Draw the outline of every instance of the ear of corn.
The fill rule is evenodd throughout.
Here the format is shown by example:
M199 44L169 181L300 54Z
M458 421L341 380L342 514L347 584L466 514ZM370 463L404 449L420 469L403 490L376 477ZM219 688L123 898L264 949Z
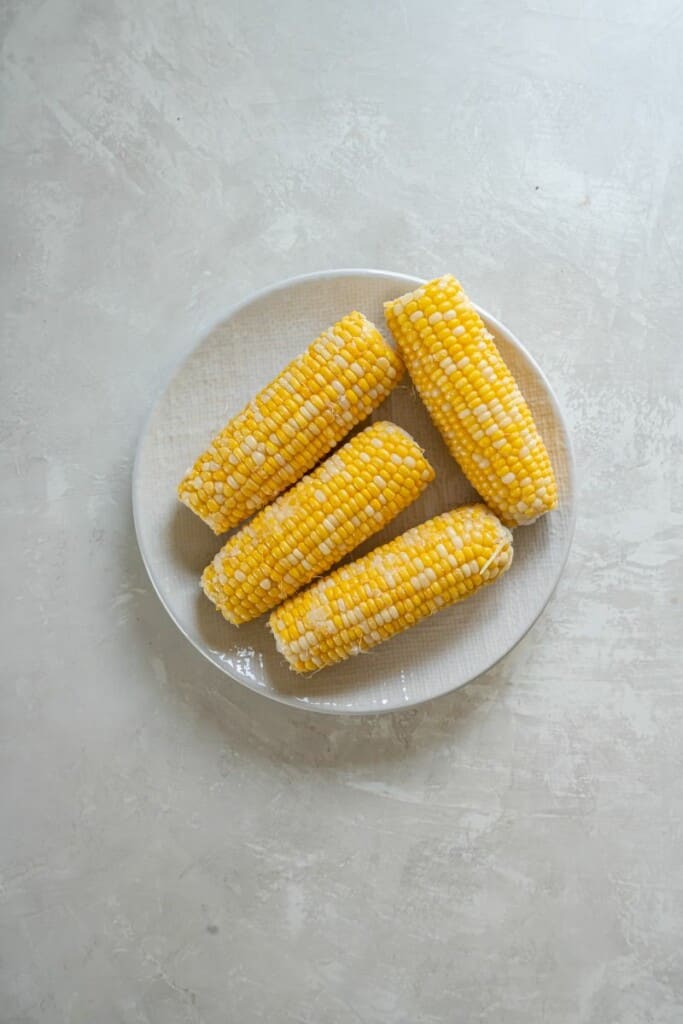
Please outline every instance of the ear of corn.
M378 422L356 435L313 472L256 515L252 521L231 537L205 571L201 580L204 591L227 620L235 624L244 623L270 609L322 573L381 528L418 497L435 475L416 442L403 430L390 422Z
M218 534L229 530L277 496L310 469L354 427L379 405L403 375L401 358L362 314L354 311L319 336L302 355L295 359L236 416L216 437L179 484L177 496Z
M297 673L311 672L367 650L411 626L427 616L472 594L482 586L493 581L510 566L512 559L512 538L508 529L483 505L473 505L448 512L425 522L349 565L343 566L285 602L271 614L269 621L278 649Z
M452 454L475 489L509 527L529 523L557 505L556 485L550 458L527 405L513 377L502 358L493 339L457 281L449 274L385 304L386 318L415 386Z

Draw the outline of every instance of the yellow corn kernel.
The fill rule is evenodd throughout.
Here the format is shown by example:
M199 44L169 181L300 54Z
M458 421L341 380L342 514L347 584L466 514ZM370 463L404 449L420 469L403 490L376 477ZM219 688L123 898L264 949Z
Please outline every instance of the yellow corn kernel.
M229 530L267 504L306 473L354 427L379 405L403 375L403 367L399 356L378 331L362 314L354 311L319 336L303 354L296 358L239 413L216 437L183 478L178 488L178 498L219 534ZM218 508L209 505L210 498Z
M508 527L530 523L557 505L556 484L550 458L524 398L484 324L455 278L446 274L385 305L386 318L415 386L452 454L475 489Z
M419 496L435 473L410 435L390 422L377 422L356 435L310 474L255 516L253 520L231 537L201 576L204 592L228 621L237 625L264 613L320 575L381 528Z
M270 615L269 623L279 649L295 672L304 673L315 671L367 650L432 614L472 594L482 586L492 582L511 565L513 554L511 533L485 505L477 504L450 511L425 522L356 561L340 567L285 602Z

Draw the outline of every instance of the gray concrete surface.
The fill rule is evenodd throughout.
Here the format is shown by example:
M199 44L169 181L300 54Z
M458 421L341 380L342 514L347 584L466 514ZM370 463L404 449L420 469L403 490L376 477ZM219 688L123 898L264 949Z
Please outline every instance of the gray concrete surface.
M6 0L2 7L2 487L0 1018L6 1024L274 1023L678 1024L683 1018L683 690L681 676L681 316L683 309L683 10L676 0L365 2ZM344 265L378 266L420 275L456 271L476 300L516 330L546 370L566 409L576 444L581 502L576 541L565 576L546 614L518 649L486 677L455 695L395 716L361 721L315 717L269 704L218 675L177 633L150 589L136 550L129 501L131 464L143 418L174 364L229 305L267 282L299 272Z

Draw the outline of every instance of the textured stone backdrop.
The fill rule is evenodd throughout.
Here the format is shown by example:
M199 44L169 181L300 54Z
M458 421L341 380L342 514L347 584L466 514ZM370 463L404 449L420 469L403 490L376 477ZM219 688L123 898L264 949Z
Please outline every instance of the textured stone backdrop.
M677 0L293 1L7 0L1 5L2 150L1 597L0 781L0 1019L8 1024L252 1024L418 1024L678 1024L683 1018L683 690L681 674L681 319L683 304L683 10ZM354 264L428 275L454 270L478 302L511 325L545 369L568 413L578 457L579 523L571 561L549 610L521 646L490 674L452 697L394 716L367 721L314 717L266 703L220 676L175 632L146 580L134 542L129 501L131 464L142 421L176 361L231 304L265 283L300 272Z

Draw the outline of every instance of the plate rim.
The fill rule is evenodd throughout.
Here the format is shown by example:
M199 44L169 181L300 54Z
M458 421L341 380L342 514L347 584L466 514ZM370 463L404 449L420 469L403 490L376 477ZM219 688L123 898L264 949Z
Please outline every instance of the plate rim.
M472 304L480 316L497 330L527 359L542 382L565 437L569 487L572 496L566 548L555 582L538 612L515 641L476 675L434 695L417 698L393 707L379 707L372 710L341 708L311 704L307 700L250 685L243 679L232 675L226 666L216 664L199 642L188 633L178 620L164 597L145 552L141 537L138 502L141 450L153 417L166 392L191 355L216 328L235 316L244 308L273 294L303 283L340 277L362 276L371 277L390 277L417 287L430 279L376 268L344 268L308 272L282 279L251 292L243 299L231 305L210 327L202 329L202 333L175 363L145 416L138 436L131 475L131 501L136 542L143 565L153 589L169 617L181 634L212 666L234 682L256 694L288 707L323 715L369 717L394 713L442 698L472 683L493 669L519 645L539 620L555 593L565 570L573 542L577 520L576 471L572 439L562 407L546 375L533 356L510 328L476 303Z

